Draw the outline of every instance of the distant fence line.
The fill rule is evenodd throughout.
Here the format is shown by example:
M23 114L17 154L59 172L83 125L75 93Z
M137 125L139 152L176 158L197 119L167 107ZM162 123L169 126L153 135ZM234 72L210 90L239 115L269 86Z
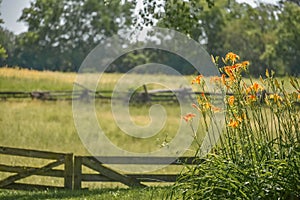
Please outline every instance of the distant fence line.
M62 100L82 99L86 98L86 97L90 96L88 91L83 90L80 90L76 91L42 91L22 92L15 92L10 91L0 92L0 97L2 100L13 99L35 99L51 101ZM105 97L100 94L97 91L95 97L98 98L108 98L110 97ZM100 92L103 93L105 92Z
M179 174L149 174L145 173L133 174L124 174L114 170L106 166L108 164L129 165L194 165L202 162L194 157L123 157L114 156L100 157L97 158L89 156L75 156L71 153L54 153L54 152L25 149L6 147L0 146L0 154L4 154L10 156L14 156L32 158L38 158L48 160L53 160L49 163L41 167L19 166L0 164L0 172L5 172L14 173L14 174L3 179L0 179L0 188L5 189L19 189L23 190L44 189L60 189L77 190L82 189L82 182L119 182L130 187L146 187L145 182L175 182ZM39 176L56 177L64 179L64 186L55 186L32 184L18 183L16 182L34 175ZM98 173L84 173L82 170L84 166ZM64 169L53 169L63 164Z
M93 98L98 99L108 100L112 99L113 91L93 91L86 89L81 90L67 91L36 91L26 92L18 91L20 92L12 91L0 91L0 99L4 100L13 99L37 99L45 101L49 101L66 100L64 101L77 100L88 101ZM130 97L131 101L139 103L150 102L177 102L179 97L184 100L192 100L194 95L204 94L209 96L220 97L225 96L221 93L214 93L204 92L206 93L198 92L194 92L189 88L181 88L169 90L163 89L149 90L143 85L144 91L136 92ZM131 94L128 92L124 92L123 94L118 96L126 97L126 95ZM231 95L233 95L229 93L225 95ZM121 101L123 99L119 97Z

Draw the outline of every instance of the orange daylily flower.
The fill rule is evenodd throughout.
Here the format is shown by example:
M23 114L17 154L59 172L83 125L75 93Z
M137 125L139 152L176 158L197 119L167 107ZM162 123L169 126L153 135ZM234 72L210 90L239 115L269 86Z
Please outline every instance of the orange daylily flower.
M230 77L233 77L235 73L240 71L242 69L246 69L246 67L250 64L249 61L245 61L241 63L236 63L230 66L225 66L224 69L225 73Z
M224 74L222 74L221 79L222 82L224 86L226 86L228 88L231 86L227 85L226 79L226 75Z
M228 75L231 80L234 79L234 72L233 72L235 68L236 67L231 66L228 66L224 67L224 70L227 75Z
M228 124L229 127L237 128L242 122L243 120L247 118L246 114L244 113L240 116L238 116L234 115L235 119L230 119L230 122Z
M237 128L239 124L239 121L238 121L231 119L230 118L230 123L229 121L228 126L233 128Z
M228 103L231 107L232 106L234 105L235 97L234 96L230 96L228 99Z
M249 61L245 61L241 63L241 67L245 69L250 63Z
M191 121L196 115L192 113L190 113L186 114L184 117L183 115L183 119L187 122Z
M191 83L194 84L195 83L200 84L201 82L201 78L203 78L203 75L198 75L197 77L193 79Z
M246 98L249 98L247 99L253 102L257 100L257 96L255 95L250 95Z
M225 61L228 61L229 60L233 62L233 63L237 62L235 61L240 59L240 57L238 55L232 52L229 52L225 57Z
M235 119L239 122L241 123L243 120L244 119L246 119L246 114L244 113L240 116L238 116L234 115Z
M260 89L261 92L263 89L263 87L257 83L255 82L256 83L252 83L254 84L246 89L246 93L248 94L252 92L253 92L257 93Z
M253 88L255 92L258 92L258 90L262 90L263 89L262 86L261 86L257 83L256 82L253 84Z

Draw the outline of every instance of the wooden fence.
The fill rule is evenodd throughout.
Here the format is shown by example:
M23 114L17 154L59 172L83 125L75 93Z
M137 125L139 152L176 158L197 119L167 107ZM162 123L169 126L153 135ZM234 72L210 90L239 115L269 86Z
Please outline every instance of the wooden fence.
M51 162L41 167L19 166L12 166L0 164L0 172L6 172L15 173L15 174L1 180L0 181L0 188L11 189L24 189L28 190L33 189L60 188L71 189L73 188L73 153L68 154L56 153L52 152L32 150L15 148L5 147L0 147L0 154L4 154L12 156L24 157L45 159L48 160L52 160ZM42 176L57 177L64 178L64 186L60 187L31 184L17 183L15 182L33 175ZM64 170L52 169L59 166L64 164Z
M53 161L41 167L19 166L15 166L0 164L0 172L5 172L14 173L14 174L5 178L0 181L0 188L7 189L21 189L25 190L54 188L57 189L66 189L70 190L75 189L77 190L82 188L82 182L119 182L131 187L145 187L147 182L175 182L177 178L178 174L147 174L149 173L141 174L124 174L109 168L106 164L131 165L190 165L199 164L199 160L196 161L194 157L181 157L177 158L173 157L100 157L97 158L88 156L76 156L74 157L72 153L67 154L33 150L5 147L0 147L0 154L5 154L11 156L46 159L47 160L51 160ZM64 186L54 186L31 184L19 183L16 182L34 175L50 177L58 177L64 179ZM82 168L84 166L98 173L83 173ZM64 165L64 169L53 169L61 165Z
M8 91L4 92L5 91L0 91L0 100L17 99L36 99L45 101L49 101L66 100L64 101L77 100L88 101L92 98L98 99L111 100L113 91L91 91L87 89L81 89L83 90L69 91L37 91L25 92L21 91L17 92ZM144 91L135 92L130 98L132 102L140 103L151 102L177 102L179 97L184 100L191 100L194 94L202 94L202 92L194 92L187 88L181 88L170 90L165 90L161 89L153 90L148 91L144 85ZM208 92L204 95L218 97L222 98L224 94L218 93L208 93ZM125 93L119 96L126 97L129 93L123 92ZM231 95L230 93L226 95Z
M33 91L29 92L17 91L1 91L0 94L0 99L4 100L13 99L36 99L46 101L52 101L63 100L67 101L72 100L87 100L93 96L98 99L110 99L109 95L111 91L97 91L92 93L91 91L85 90L78 90L76 91Z
M74 189L80 189L83 182L120 182L128 186L134 186L145 187L144 182L175 182L179 174L147 174L149 173L141 174L122 174L118 172L114 171L104 165L106 164L129 165L192 165L197 164L194 157L181 157L177 158L173 157L97 157L97 160L95 157L81 156L75 156L74 165ZM82 167L84 166L97 172L97 174L93 173L86 174L82 172Z

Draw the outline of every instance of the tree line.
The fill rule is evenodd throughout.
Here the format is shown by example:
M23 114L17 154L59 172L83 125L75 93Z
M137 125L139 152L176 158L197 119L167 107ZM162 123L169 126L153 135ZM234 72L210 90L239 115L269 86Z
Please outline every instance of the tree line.
M281 1L276 4L257 3L254 7L246 3L239 3L234 0L225 1L221 0L153 0L145 1L138 11L136 8L137 0L126 1L114 0L84 0L80 1L72 0L38 0L31 2L29 7L24 9L18 21L27 23L28 28L26 32L16 35L0 26L0 65L17 66L41 70L70 71L77 71L86 55L97 45L113 35L118 34L123 30L142 28L146 26L154 26L169 28L183 33L202 44L210 54L223 56L230 51L237 52L243 59L251 61L250 74L255 75L263 74L267 68L274 70L280 75L300 75L300 69L300 14L300 0ZM146 49L144 50L131 52L117 59L108 70L112 72L124 72L135 66L149 62L160 62L172 66L182 73L189 74L195 73L193 69L184 59L167 52L151 51Z

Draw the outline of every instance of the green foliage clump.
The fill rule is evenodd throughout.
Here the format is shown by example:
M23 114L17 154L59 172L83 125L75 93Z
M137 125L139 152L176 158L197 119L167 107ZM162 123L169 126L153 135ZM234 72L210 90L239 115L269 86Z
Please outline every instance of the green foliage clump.
M203 162L189 169L187 173L183 173L174 186L170 197L175 194L182 194L182 199L296 199L300 197L299 189L300 175L300 147L299 142L300 138L299 125L300 85L296 78L291 78L290 82L297 91L290 93L286 91L283 84L273 77L274 73L267 70L265 79L261 78L261 84L252 81L249 87L241 77L241 72L247 72L248 61L237 63L239 56L233 53L228 53L224 60L226 66L221 68L223 73L222 77L216 77L212 78L219 87L223 94L232 94L224 98L225 108L216 109L211 103L210 97L199 97L198 105L194 105L199 111L201 116L208 124L215 120L216 111L224 113L225 117L226 128L220 131L220 142L213 150L213 152L205 157ZM195 79L194 83L199 83L201 88L205 90L205 83L201 75ZM201 152L201 146L197 155L200 160ZM193 115L186 121L191 122Z
M190 170L188 174L183 174L178 180L173 189L172 197L173 194L182 194L182 199L296 199L299 195L299 172L300 161L295 158L300 156L299 151L295 151L288 155L293 158L285 160L281 159L264 160L260 162L250 163L246 161L234 162L223 156L217 155L210 155L200 164L196 167Z
M7 53L4 47L0 44L0 59L6 59L7 57Z

